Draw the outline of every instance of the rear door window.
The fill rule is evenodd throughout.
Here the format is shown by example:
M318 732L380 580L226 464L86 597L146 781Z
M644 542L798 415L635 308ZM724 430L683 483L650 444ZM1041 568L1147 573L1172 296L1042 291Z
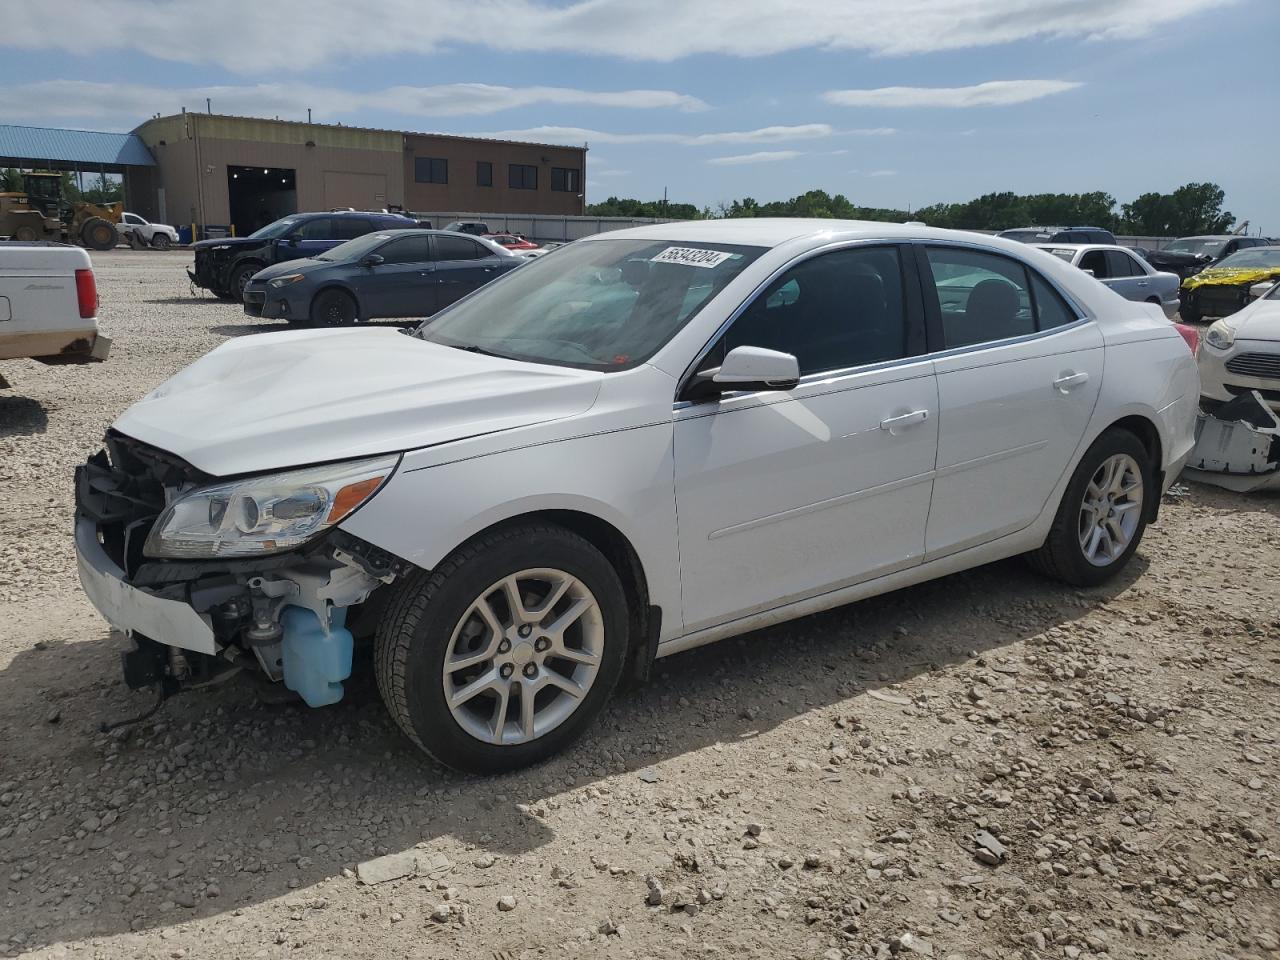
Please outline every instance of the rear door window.
M1105 252L1108 274L1110 278L1122 278L1134 276L1140 272L1138 266L1128 254L1121 251L1109 250Z
M435 261L458 261L482 259L492 255L492 251L483 247L473 240L463 236L436 236L434 239L436 248Z
M338 217L333 219L332 234L328 239L343 240L353 239L374 231L374 224L371 219L356 217Z
M1082 255L1078 265L1081 270L1090 271L1096 279L1105 279L1111 276L1105 252L1100 250L1089 250Z
M944 347L948 349L1001 340L1037 332L1027 271L1020 262L993 254L961 248L929 247L927 255L941 316Z

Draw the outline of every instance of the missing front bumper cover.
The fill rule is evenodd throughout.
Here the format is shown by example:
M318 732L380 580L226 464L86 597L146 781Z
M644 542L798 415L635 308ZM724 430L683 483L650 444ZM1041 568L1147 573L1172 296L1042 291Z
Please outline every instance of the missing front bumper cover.
M1211 413L1202 413L1197 421L1195 445L1185 473L1188 478L1239 492L1250 492L1267 489L1280 489L1280 421L1257 391L1249 391L1218 407Z

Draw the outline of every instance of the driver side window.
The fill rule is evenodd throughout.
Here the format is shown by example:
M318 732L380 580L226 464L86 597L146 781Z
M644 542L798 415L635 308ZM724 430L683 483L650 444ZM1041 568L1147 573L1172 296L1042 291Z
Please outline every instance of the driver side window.
M907 324L901 259L897 247L857 247L829 252L805 261L788 270L762 291L726 332L718 351L720 356L738 346L763 347L796 356L801 376L907 357Z

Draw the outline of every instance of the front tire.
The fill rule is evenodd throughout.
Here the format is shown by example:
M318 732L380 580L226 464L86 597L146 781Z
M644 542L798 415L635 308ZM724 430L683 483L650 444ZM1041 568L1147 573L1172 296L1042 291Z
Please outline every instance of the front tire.
M1149 498L1158 497L1150 455L1137 436L1122 428L1111 428L1094 441L1078 465L1066 489L1053 524L1043 546L1028 556L1033 566L1046 575L1076 586L1096 586L1116 576L1126 565L1142 539L1149 514Z
M559 752L579 736L604 708L621 675L626 657L628 623L626 594L615 570L602 553L582 537L555 525L529 524L485 534L459 549L432 571L419 573L399 586L377 631L375 659L378 687L395 722L425 752L450 767L477 774L494 774L537 763Z
M350 295L339 289L322 290L315 296L310 309L310 320L314 326L343 326L353 324L358 320L359 312L357 303Z
M171 238L167 234L156 232L151 239L151 246L158 250L166 250L170 249L172 242Z
M112 223L102 218L92 217L85 221L81 229L80 237L84 246L93 250L104 251L112 249L118 244L120 237L117 227Z
M244 297L244 291L250 279L258 272L263 269L261 265L256 263L250 263L237 266L230 276L230 298L237 302L243 303Z

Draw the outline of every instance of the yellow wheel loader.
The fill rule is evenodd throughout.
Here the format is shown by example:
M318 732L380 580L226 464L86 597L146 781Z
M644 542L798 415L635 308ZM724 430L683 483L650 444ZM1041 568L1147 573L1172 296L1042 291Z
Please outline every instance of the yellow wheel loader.
M65 200L62 194L62 179L59 173L24 173L24 192L0 192L0 236L26 241L51 240L74 243L96 250L110 250L120 241L117 226L122 220L123 203L117 202L103 205Z

